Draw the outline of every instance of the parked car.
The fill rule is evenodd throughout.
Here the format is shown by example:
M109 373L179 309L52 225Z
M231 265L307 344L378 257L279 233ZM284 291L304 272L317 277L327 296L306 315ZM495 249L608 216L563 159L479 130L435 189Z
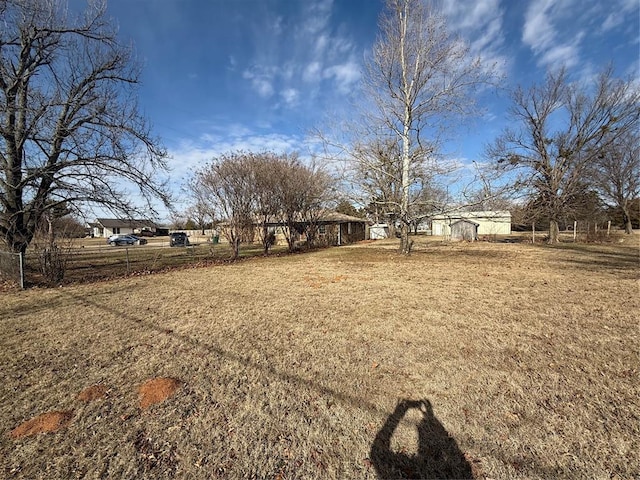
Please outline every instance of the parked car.
M187 234L184 232L175 232L170 234L170 245L171 247L178 246L189 246L190 244Z
M134 235L117 234L111 236L107 239L107 243L111 246L134 245L143 245L147 243L147 240L143 238L140 238Z

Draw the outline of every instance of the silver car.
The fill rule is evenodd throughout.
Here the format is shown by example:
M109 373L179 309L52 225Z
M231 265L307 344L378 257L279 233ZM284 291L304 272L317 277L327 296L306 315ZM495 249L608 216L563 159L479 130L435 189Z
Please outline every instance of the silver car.
M115 246L142 245L146 244L147 240L143 238L140 238L134 235L127 235L119 234L110 236L107 240L108 245Z

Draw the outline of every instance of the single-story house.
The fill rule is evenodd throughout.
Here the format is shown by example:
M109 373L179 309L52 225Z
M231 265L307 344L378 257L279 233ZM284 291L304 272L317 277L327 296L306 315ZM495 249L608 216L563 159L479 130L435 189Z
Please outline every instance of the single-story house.
M151 221L140 219L120 219L98 218L96 221L89 224L92 231L92 236L97 237L107 238L115 234L129 234L150 235L148 236L156 235L160 236L169 234L169 229L158 225Z
M316 243L322 245L329 245L338 246L353 243L366 239L366 229L368 222L366 219L359 218L336 212L326 212L321 215L313 222L317 228L317 232ZM278 243L286 242L284 233L285 225L280 221L274 219L267 222L268 229L275 234ZM306 242L305 230L307 230L308 222L301 220L294 223L296 241ZM254 230L251 234L254 239L260 228L261 224L257 221L253 224Z
M509 211L452 211L450 212L436 215L431 218L431 227L432 235L443 236L447 236L452 235L452 225L456 222L463 220L469 221L477 224L477 236L490 235L507 235L511 234L511 215Z

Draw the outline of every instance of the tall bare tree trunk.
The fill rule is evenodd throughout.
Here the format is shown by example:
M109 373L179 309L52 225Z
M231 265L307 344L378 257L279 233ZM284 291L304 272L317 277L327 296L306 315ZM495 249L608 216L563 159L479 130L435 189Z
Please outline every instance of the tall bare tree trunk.
M628 206L627 202L622 202L623 220L625 228L625 234L632 234L633 232L631 217Z
M401 253L406 255L410 254L411 247L411 243L409 240L409 226L408 221L409 199L409 192L410 184L409 169L410 165L409 148L410 139L409 138L409 125L410 120L405 120L405 124L402 139L403 152L402 153L403 158L402 181L402 194L400 214L401 224ZM410 118L410 113L406 110L405 115L406 118Z
M239 237L233 239L232 244L232 250L233 260L234 260L238 259L239 255L240 245L241 241Z
M408 97L412 95L414 84L408 80L408 71L406 47L406 40L408 24L408 13L409 3L405 2L403 6L404 10L400 14L400 56L402 79L402 88L405 94L403 126L401 138L402 142L402 194L400 210L401 230L401 253L406 255L410 254L411 246L409 239L409 227L408 223L409 205L409 191L411 182L410 175L410 150L411 146L410 129L412 125L412 107Z
M549 236L548 243L550 244L554 244L559 242L559 228L557 220L550 220L549 225Z

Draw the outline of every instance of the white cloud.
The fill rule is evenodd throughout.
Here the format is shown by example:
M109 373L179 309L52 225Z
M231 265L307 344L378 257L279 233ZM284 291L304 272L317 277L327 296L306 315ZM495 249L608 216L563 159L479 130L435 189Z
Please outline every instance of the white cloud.
M303 35L310 35L310 38L316 38L317 35L326 29L329 23L333 4L333 0L320 0L318 1L310 1L306 4L306 8L301 19L301 31Z
M477 0L473 2L443 2L443 12L446 17L448 26L451 32L460 36L467 42L473 55L481 58L484 64L490 67L495 65L499 74L504 74L504 67L509 63L503 51L505 42L504 33L504 9L500 5L500 0Z
M349 62L332 66L324 70L323 77L325 78L334 80L338 89L343 93L349 93L352 89L353 85L360 80L361 72L360 65L350 60Z
M538 64L546 68L553 68L561 66L572 67L580 63L580 44L585 34L579 30L575 30L575 26L580 24L579 18L581 13L587 10L588 6L568 0L564 2L557 2L553 0L535 0L530 3L526 12L522 35L522 42L529 47L538 59Z
M549 10L553 4L553 0L535 0L530 3L525 16L525 23L523 29L522 38L523 42L531 48L535 53L539 53L550 47L553 43L556 37L556 33L553 27Z
M250 80L253 88L260 97L265 98L271 97L274 93L274 88L273 83L274 73L273 68L255 67L251 70L245 70L243 73L243 78Z
M323 56L329 44L329 38L326 34L322 34L317 37L317 38L315 42L315 46L314 50L316 55L321 56Z
M316 99L322 98L324 103L328 103L335 97L340 97L353 91L354 84L360 79L360 65L354 59L362 55L356 48L348 30L342 28L339 19L333 18L333 0L308 0L300 3L294 2L295 8L288 8L288 16L279 17L277 24L291 28L282 28L279 35L265 37L264 32L273 32L273 17L257 20L267 22L267 26L261 29L259 22L255 27L255 50L250 58L252 66L244 70L242 77L249 82L253 93L264 99L280 98L281 102L271 102L269 106L270 110L310 108Z
M621 12L614 12L609 14L603 23L601 28L604 33L613 29L619 25L624 21L624 14Z
M298 103L300 95L299 91L294 88L288 88L283 90L280 94L283 99L288 106L294 106Z
M237 65L237 61L234 55L229 55L228 60L229 58L229 62L228 69L232 71L235 71Z
M541 57L541 64L552 66L557 65L562 65L568 68L571 68L577 65L579 61L579 54L578 41L574 44L570 45L559 45L546 50Z
M197 169L201 168L217 156L234 151L248 151L257 152L269 150L278 153L287 153L300 150L304 143L304 139L294 135L271 133L262 135L240 125L231 125L227 133L218 128L216 132L202 134L198 140L182 140L174 147L169 149L171 174L173 182L182 182Z
M322 68L320 62L314 61L307 65L304 70L302 77L303 80L307 82L313 82L318 80L320 76Z
M483 25L489 23L494 19L502 16L503 12L500 6L500 0L477 0L473 2L444 2L443 6L443 10L451 26L457 31L462 31L471 29L476 30L482 29Z
M280 35L283 31L283 19L280 15L273 20L273 21L271 25L271 29L274 34L276 35Z
M274 92L274 88L272 84L268 79L262 78L257 78L252 80L253 87L261 97L266 98L272 96Z
M624 23L628 16L635 13L636 18L638 16L639 4L637 0L622 0L614 1L610 0L611 11L607 16L600 28L601 33L606 33L614 29Z

